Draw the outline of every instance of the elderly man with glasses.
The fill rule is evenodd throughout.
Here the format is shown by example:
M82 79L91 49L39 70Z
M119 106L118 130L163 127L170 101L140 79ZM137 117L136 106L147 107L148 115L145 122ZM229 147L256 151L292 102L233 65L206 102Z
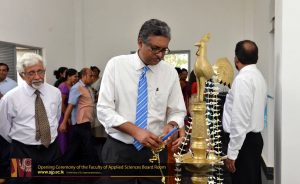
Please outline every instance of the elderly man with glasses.
M58 143L56 140L57 134L58 123L61 113L61 94L58 89L44 82L45 72L45 65L41 56L32 53L28 53L23 55L21 59L17 61L17 69L19 74L25 82L4 95L0 102L0 135L9 142L11 143L11 150L10 157L21 160L31 158L33 169L38 164L52 164L59 158L60 154ZM23 178L21 177L9 182L11 183L32 183L31 178ZM53 183L53 181L45 180L39 180L38 183ZM12 175L16 170L18 168L11 168ZM26 169L24 169L24 173L27 173ZM20 171L15 174L21 173Z
M159 137L166 134L176 127L183 127L184 118L186 114L186 110L179 82L178 75L174 67L163 61L164 56L169 52L168 46L171 38L169 26L164 22L156 19L152 19L145 22L141 28L138 37L138 50L135 54L118 56L111 59L108 63L105 69L102 80L97 107L98 119L104 126L109 136L103 148L102 155L104 163L117 164L147 164L153 155L151 150L155 150L162 144L167 143L171 143L177 139L178 133L172 134L174 135L164 142ZM134 177L121 180L113 179L108 183L161 183L160 178ZM167 150L160 151L161 162L166 163L167 157ZM115 173L107 173L112 175ZM145 173L140 174L145 176Z

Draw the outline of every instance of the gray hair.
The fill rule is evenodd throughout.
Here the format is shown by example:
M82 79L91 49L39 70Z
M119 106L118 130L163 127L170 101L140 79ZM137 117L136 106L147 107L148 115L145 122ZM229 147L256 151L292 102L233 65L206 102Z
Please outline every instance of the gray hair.
M138 39L140 39L144 42L142 43L147 43L149 37L152 36L161 36L165 37L169 39L171 39L171 35L170 32L171 30L169 26L164 22L160 20L156 19L151 19L147 21L146 21L142 26L139 32Z
M17 62L17 67L16 65L18 73L21 74L24 72L24 68L32 66L38 64L40 61L45 67L45 64L41 56L37 54L33 53L25 53Z

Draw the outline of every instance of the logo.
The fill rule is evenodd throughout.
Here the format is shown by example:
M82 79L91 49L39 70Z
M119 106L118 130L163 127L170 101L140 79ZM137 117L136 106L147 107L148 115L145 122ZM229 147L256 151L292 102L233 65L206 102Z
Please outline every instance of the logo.
M11 161L11 177L31 177L32 169L32 162L31 158L24 158L20 159L16 158L12 158Z

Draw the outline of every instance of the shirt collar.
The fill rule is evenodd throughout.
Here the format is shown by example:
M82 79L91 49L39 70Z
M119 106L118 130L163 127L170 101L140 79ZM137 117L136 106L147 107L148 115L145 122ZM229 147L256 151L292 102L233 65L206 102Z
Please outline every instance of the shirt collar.
M8 82L8 77L7 77L2 81L1 82L1 83Z
M25 80L24 85L24 86L26 93L30 96L32 96L35 92L37 89L34 88L27 84ZM45 87L45 83L43 83L41 87L38 89L42 95L45 95L46 92Z
M87 85L81 80L79 80L79 82L82 86L87 87Z
M135 64L135 68L136 70L140 70L145 66L146 66L141 59L138 54L138 51L134 54L137 62L133 63ZM154 74L157 70L157 68L160 63L160 62L156 65L147 65L151 72L152 71Z
M247 65L243 67L240 71L240 73L245 71L249 71L252 70L257 69L257 68L256 64L249 64L251 65Z

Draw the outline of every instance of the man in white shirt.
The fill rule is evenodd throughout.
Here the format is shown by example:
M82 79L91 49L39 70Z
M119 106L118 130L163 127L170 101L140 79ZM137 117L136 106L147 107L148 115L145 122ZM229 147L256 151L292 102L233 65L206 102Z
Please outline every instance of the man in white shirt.
M170 27L164 22L156 19L152 19L145 22L140 30L138 38L138 50L136 54L118 56L113 58L108 62L103 75L97 107L97 113L99 121L103 124L106 130L108 137L102 152L103 161L107 163L124 164L142 163L147 164L153 155L150 149L156 149L163 143L159 137L169 132L176 126L183 127L184 118L186 114L186 111L180 86L178 75L174 67L163 61L164 55L169 51L168 47L170 39ZM147 104L146 120L147 124L145 128L141 128L136 122L139 120L137 111L139 91L139 82L144 71L147 83L147 99L145 103ZM151 181L155 183L161 183L160 178L144 178L131 178L126 180L110 181L109 183L115 182L116 183L146 183ZM166 148L161 153L161 161L166 163L167 155ZM173 141L176 137L171 138L167 141ZM139 149L136 144L139 144Z
M56 140L58 123L61 113L61 94L58 89L44 82L45 70L45 66L43 60L38 54L28 53L23 55L21 59L17 61L17 68L19 75L24 79L25 83L9 91L0 101L0 135L10 143L11 143L11 150L10 157L18 159L31 158L33 168L38 164L51 164L59 158L60 154L58 144ZM31 183L32 181L22 181L22 183ZM45 181L39 181L39 183L43 183Z
M8 77L7 77L9 70L9 69L8 65L4 63L0 63L0 98L1 100L2 96L10 90L17 86L17 83L12 79Z
M0 101L4 94L5 94L10 90L17 86L17 83L12 79L8 77L7 77L9 70L9 68L7 64L5 63L0 63ZM9 144L0 136L0 178L1 178L3 178L9 176L9 166L10 164L8 159L9 155ZM1 180L2 179L0 179L0 183L2 183Z
M237 43L235 51L235 66L239 72L234 81L230 90L227 95L224 107L223 118L223 130L229 134L230 139L227 152L228 158L225 162L227 168L232 174L232 180L233 184L261 184L261 167L260 169L261 154L263 146L263 140L260 132L263 130L264 124L264 108L266 103L267 91L267 86L264 78L260 71L258 70L256 65L258 58L258 49L256 44L248 39Z

